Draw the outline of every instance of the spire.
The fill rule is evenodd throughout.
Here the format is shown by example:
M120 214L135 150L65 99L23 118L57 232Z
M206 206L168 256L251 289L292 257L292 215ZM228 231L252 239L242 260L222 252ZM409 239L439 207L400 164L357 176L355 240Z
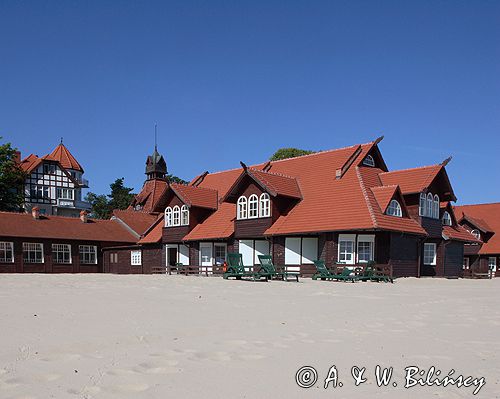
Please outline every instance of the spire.
M167 166L165 161L162 155L158 153L157 146L157 125L155 122L154 133L154 149L153 154L147 157L146 164L146 169L145 173L147 176L147 180L159 179L166 180L167 170Z

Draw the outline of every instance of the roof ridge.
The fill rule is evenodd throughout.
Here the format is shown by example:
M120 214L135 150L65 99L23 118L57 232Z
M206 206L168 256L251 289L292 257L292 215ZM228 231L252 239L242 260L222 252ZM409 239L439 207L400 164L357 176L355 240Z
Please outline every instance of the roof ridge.
M217 193L219 191L215 189L210 187L206 187L194 186L188 184L174 183L170 183L170 186L176 185L177 186L192 188L197 189L213 191Z
M276 176L289 178L297 180L296 179L298 178L293 176L282 174L284 173L281 173L273 172L260 170L250 167L247 169L253 170L257 172L264 173L264 174L268 174Z
M434 164L432 165L420 166L418 167L402 169L393 170L393 171L382 172L379 174L388 174L398 172L409 171L413 170L429 168L438 166L440 167L444 166L440 164Z
M370 187L370 189L383 188L397 187L400 185L396 184L393 184L389 185L382 185Z
M463 207L480 206L498 205L500 205L500 202L488 202L490 203L486 203L470 204L458 205L454 205L454 207Z
M287 161L295 159L308 157L315 156L327 153L344 150L357 147L372 144L375 142L368 142L370 143L356 144L339 148L335 148L326 150L321 150L310 154L306 154L294 157L287 158L274 161L270 161L271 163L272 164L280 162Z
M68 216L54 215L42 215L41 213L40 218L41 220L46 219L63 219L79 221L81 222L79 218L77 217ZM30 213L24 212L18 212L0 211L0 214L20 215L22 216L29 217L33 217ZM94 222L108 222L113 221L110 219L106 219L90 218L89 216L88 220Z
M371 218L374 225L374 228L378 228L378 224L371 204L368 195L363 179L359 170L359 166L356 165L355 169L362 192L365 199L366 204Z

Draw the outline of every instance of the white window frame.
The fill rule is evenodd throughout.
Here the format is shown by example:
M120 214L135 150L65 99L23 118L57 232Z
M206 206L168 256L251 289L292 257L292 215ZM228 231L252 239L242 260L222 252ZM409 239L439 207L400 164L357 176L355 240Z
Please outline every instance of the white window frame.
M181 207L181 225L185 226L188 225L189 225L189 209L186 204Z
M372 155L368 154L364 159L362 163L363 165L371 167L375 167L375 163L374 159Z
M131 255L131 259L130 261L132 266L141 266L142 264L142 251L140 250L131 250L130 255Z
M433 216L435 219L439 219L440 202L439 197L436 193L434 196L434 201Z
M227 260L227 243L218 242L214 242L213 249L213 261L215 265L220 266L224 263L220 263L218 265L217 261L218 257L217 256L217 248L224 248L224 262Z
M61 244L56 243L52 244L52 262L56 264L72 264L71 245L69 244ZM68 259L66 262L64 259L64 254L68 254ZM60 253L63 257L62 261L58 259Z
M56 187L56 196L58 199L73 200L74 200L74 190L71 188Z
M452 226L452 221L450 213L448 211L444 211L443 213L442 220L442 224L448 226Z
M488 269L492 271L496 272L497 268L497 258L495 257L488 257Z
M172 225L172 219L173 221L172 214L172 209L171 207L167 207L165 210L164 214L165 222L165 227L171 227Z
M358 235L357 238L357 250L356 255L357 263L369 263L367 262L372 261L376 258L374 256L375 242L375 235ZM371 259L365 260L360 260L359 258L360 248L360 244L363 243L369 243L370 245L370 253L369 258Z
M338 263L346 264L351 265L355 264L356 258L356 234L339 234L338 243ZM341 253L341 243L344 242L351 242L352 244L352 252L342 251ZM349 255L348 254L352 255L350 260L342 259L344 254L345 255Z
M387 206L386 214L390 216L399 217L401 218L402 216L402 209L400 204L397 200L393 199L390 202L388 208Z
M79 254L80 264L96 264L98 263L97 256L97 246L91 245L79 245ZM94 262L92 262L90 258L92 257L92 254L94 258ZM85 259L85 258L88 254L89 259Z
M433 195L430 193L428 193L427 196L427 209L425 217L426 216L432 218L433 212Z
M479 240L481 239L481 234L479 230L478 229L474 229L469 232Z
M247 219L248 209L247 198L244 196L240 196L237 202L237 218L238 220L242 220Z
M420 193L419 207L419 216L426 216L427 201L427 197L425 193L421 192L423 193Z
M271 216L270 197L268 193L263 193L260 195L259 202L259 217L263 218L265 217L269 217Z
M436 243L424 243L423 252L423 261L424 265L426 265L435 266L436 264L437 253L436 248ZM428 258L427 260L426 257L427 253L426 248L432 248L433 259L429 262Z
M13 242L0 242L0 263L14 263L14 246ZM10 258L7 256L10 251Z
M248 201L248 219L254 219L259 217L259 199L257 195L253 194L249 196Z
M180 226L180 207L177 205L176 204L173 208L173 226Z
M41 243L37 243L23 242L23 263L32 264L43 264L44 262L44 245ZM36 261L36 256L31 255L34 253L38 253L41 252L41 261Z

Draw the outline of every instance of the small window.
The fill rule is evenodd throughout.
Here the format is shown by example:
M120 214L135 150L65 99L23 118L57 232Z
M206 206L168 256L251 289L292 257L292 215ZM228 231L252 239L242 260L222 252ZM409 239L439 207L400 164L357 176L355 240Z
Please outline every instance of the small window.
M364 159L363 161L363 165L373 167L375 167L375 163L374 159L371 155L367 155Z
M179 226L180 224L180 209L177 205L173 207L173 226Z
M44 263L43 244L39 243L23 243L23 263Z
M13 242L0 242L0 263L13 263L14 261L14 257Z
M433 216L435 219L439 219L439 215L440 203L438 195L434 195L434 203L433 212Z
M426 216L426 195L425 193L421 193L420 195L419 210L419 215L422 216Z
M463 260L463 269L466 270L470 268L470 262L468 257L464 257Z
M185 225L183 226L189 225L189 210L186 204L181 207L181 225Z
M70 264L72 263L71 252L71 246L68 244L52 244L52 257L53 263L62 264Z
M97 264L97 248L96 246L88 245L80 245L79 247L80 263L83 264Z
M493 271L495 272L497 268L496 257L489 257L488 260L488 266L489 270Z
M171 207L167 207L165 210L165 227L168 227L172 226L172 209Z
M425 265L436 265L436 244L434 243L424 243L424 248L423 261Z
M428 193L427 196L427 203L426 212L425 216L433 218L433 196L431 193Z
M215 243L214 246L214 251L215 265L219 266L223 265L226 260L226 256L227 246L225 243Z
M74 199L74 191L73 189L65 188L57 188L56 192L57 196L57 198L61 199L72 200Z
M479 230L477 229L473 229L471 232L471 234L477 238L479 241L481 238L481 234Z
M374 260L374 241L375 235L358 235L358 263L366 263Z
M247 198L243 196L242 196L238 199L237 206L238 209L237 214L237 219L246 219L247 217Z
M249 197L248 202L248 218L257 218L258 216L258 199L257 195L253 194Z
M442 224L445 225L451 226L452 224L452 220L450 215L448 211L446 211L443 213L442 220Z
M391 201L387 209L386 214L391 216L402 217L402 210L400 205L398 201L396 200L391 200Z
M270 198L269 194L265 193L262 193L260 197L260 206L259 210L260 212L259 216L262 217L269 217L270 215Z
M118 263L118 253L110 253L110 263Z
M131 251L131 265L134 266L140 266L142 263L142 254L141 250L135 250Z
M355 264L355 234L344 234L339 235L338 252L338 262L348 264Z

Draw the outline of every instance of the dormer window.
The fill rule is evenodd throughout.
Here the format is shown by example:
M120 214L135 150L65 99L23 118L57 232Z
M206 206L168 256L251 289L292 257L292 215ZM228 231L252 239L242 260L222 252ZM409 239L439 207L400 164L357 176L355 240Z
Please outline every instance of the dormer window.
M167 207L165 210L165 227L168 227L172 226L172 209L171 207Z
M449 212L445 211L443 214L442 219L442 224L444 225L451 226L452 224L452 220L450 215Z
M258 216L258 199L257 195L253 194L249 196L248 203L248 218L257 218Z
M179 206L175 205L173 209L173 226L179 226L180 224L180 210Z
M477 238L479 240L481 239L481 235L479 230L477 229L473 229L471 232L471 234Z
M363 165L371 167L375 167L375 163L374 159L371 155L367 155L364 159L362 163L363 163Z
M439 207L440 203L438 195L436 195L438 194L434 195L434 199L433 216L435 219L439 219Z
M386 214L392 216L398 217L402 217L402 210L400 205L398 201L396 200L391 200L391 201L386 211Z
M188 225L189 225L189 210L187 206L185 205L184 204L181 208L181 225L185 226Z
M421 193L420 196L419 211L419 215L422 216L426 216L427 213L426 208L427 210L426 203L426 195L425 193Z
M268 193L262 193L260 197L260 201L259 214L260 217L269 217L270 215L270 197Z
M246 219L247 217L247 198L243 196L242 196L238 199L237 206L237 219Z
M432 193L420 193L419 211L419 215L422 216L437 219L439 219L440 200L438 195L432 195Z

